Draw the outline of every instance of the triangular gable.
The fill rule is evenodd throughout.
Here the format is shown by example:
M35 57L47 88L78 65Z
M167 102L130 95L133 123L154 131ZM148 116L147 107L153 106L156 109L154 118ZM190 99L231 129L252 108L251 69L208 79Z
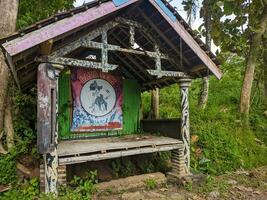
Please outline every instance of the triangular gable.
M53 50L58 49L57 45L59 41L79 31L90 29L90 27L97 28L99 25L111 20L118 16L125 16L133 19L138 18L139 22L143 22L149 26L160 40L164 43L163 45L170 49L175 58L180 59L186 68L184 72L194 73L197 77L208 75L207 68L220 80L222 73L218 67L218 63L214 55L206 49L202 41L192 34L192 31L175 10L164 0L103 0L101 4L98 1L76 8L71 11L60 14L51 19L44 20L21 33L6 39L8 41L2 44L6 52L8 60L17 83L21 81L24 77L26 72L19 72L18 70L29 67L24 65L31 63L30 59L34 56L42 55L40 50L41 46L51 40L54 40ZM160 27L158 21L153 16L159 17L164 26ZM181 53L180 44L182 40L183 49ZM164 31L164 27L168 27L168 33ZM135 11L139 11L139 15L135 15ZM122 63L129 62L124 59ZM61 44L58 48L62 48ZM15 65L19 62L19 66ZM34 77L34 73L30 76Z

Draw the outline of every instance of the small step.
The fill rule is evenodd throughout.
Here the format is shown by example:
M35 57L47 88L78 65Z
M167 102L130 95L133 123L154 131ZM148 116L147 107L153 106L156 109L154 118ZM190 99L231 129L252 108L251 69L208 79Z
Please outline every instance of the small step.
M155 184L155 186L160 186L167 183L167 179L165 175L162 173L158 172L156 173L144 174L140 175L132 176L115 180L112 180L107 182L103 182L96 185L97 190L97 194L95 195L101 194L106 192L111 193L119 193L124 191L135 190L141 188L145 188L149 186L149 182Z

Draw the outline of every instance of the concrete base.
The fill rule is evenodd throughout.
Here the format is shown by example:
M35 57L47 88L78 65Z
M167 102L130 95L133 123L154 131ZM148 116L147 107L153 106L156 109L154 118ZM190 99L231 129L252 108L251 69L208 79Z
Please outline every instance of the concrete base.
M106 182L103 182L96 185L97 191L97 193L109 192L110 193L119 193L123 191L129 191L147 187L148 185L148 181L150 180L154 182L156 186L160 186L167 183L167 179L165 175L162 173L158 172L156 173L146 174L128 177L110 181Z
M192 174L183 175L179 175L176 173L172 172L168 172L167 175L167 180L171 183L179 185L183 185L183 186L190 182L194 181L193 180Z

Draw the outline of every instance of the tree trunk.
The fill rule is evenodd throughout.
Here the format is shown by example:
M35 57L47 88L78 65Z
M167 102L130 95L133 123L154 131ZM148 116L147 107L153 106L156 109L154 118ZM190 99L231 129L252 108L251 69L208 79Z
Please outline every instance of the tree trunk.
M19 4L18 0L0 0L0 15L2 20L0 20L0 38L3 38L13 33L16 29L16 24L18 8L18 4ZM8 67L5 61L5 58L3 53L1 49L0 52L0 133L5 127L5 119L7 94L8 82L10 76L10 72ZM6 120L11 123L10 120ZM7 128L10 130L12 129ZM8 137L11 138L13 137ZM1 144L1 139L0 142Z
M8 94L7 98L5 113L4 128L6 134L6 138L8 151L14 146L14 133L12 113L12 107L11 100L9 96Z
M265 103L267 107L267 62L265 62L264 65L264 89Z
M206 45L207 45L210 51L211 47L211 11L210 7L209 2L208 0L204 0L203 2L204 16L204 21L206 32L205 31L206 37ZM203 78L203 82L200 96L199 101L199 105L198 103L199 108L204 109L205 109L208 101L209 89L209 76L207 73L207 76Z
M267 55L266 57L267 53L267 50L264 51L265 54L263 55L265 55L263 59L264 74L264 94L265 100L266 112L267 110Z
M157 87L156 89L151 91L151 107L149 117L151 119L158 119L159 117L159 90Z
M0 48L0 130L1 132L4 128L4 118L5 114L6 100L7 88L8 84L9 70L7 64L6 66L5 58ZM5 20L0 20L3 21ZM0 12L1 14L1 10Z
M247 118L249 114L250 104L251 91L253 83L255 67L257 62L257 60L259 53L259 47L261 46L262 38L263 34L266 32L267 26L267 7L266 5L264 11L262 15L259 19L259 24L254 33L251 40L249 53L247 58L245 75L244 77L242 89L241 93L240 106L240 112L244 114Z

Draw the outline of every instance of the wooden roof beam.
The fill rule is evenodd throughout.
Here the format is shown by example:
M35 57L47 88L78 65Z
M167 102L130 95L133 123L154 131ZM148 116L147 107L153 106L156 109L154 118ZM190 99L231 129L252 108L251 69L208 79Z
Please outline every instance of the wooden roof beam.
M135 73L133 74L135 74L143 81L145 81L145 78L141 75L140 74L136 69L133 68L135 67L130 66L128 62L127 62L119 55L115 53L114 55L125 65L132 71ZM121 67L123 67L122 65Z
M183 59L181 60L188 65L190 65L190 62L184 58L181 54L180 50L177 50L177 48L165 35L151 20L146 14L145 16L145 14L140 8L138 9L141 16L147 21L148 25L152 27L166 42L171 48L175 50L175 51L179 57L179 59Z
M88 68L96 69L100 69L103 71L111 71L117 68L118 66L119 65L107 64L103 65L102 63L95 62L87 60L82 60L70 58L61 57L49 56L43 56L41 57L37 57L36 60L38 62L46 63L57 64L67 66L74 66Z
M38 46L40 46L40 54L43 55L49 55L51 53L53 44L53 39L51 39L47 41L42 43Z

